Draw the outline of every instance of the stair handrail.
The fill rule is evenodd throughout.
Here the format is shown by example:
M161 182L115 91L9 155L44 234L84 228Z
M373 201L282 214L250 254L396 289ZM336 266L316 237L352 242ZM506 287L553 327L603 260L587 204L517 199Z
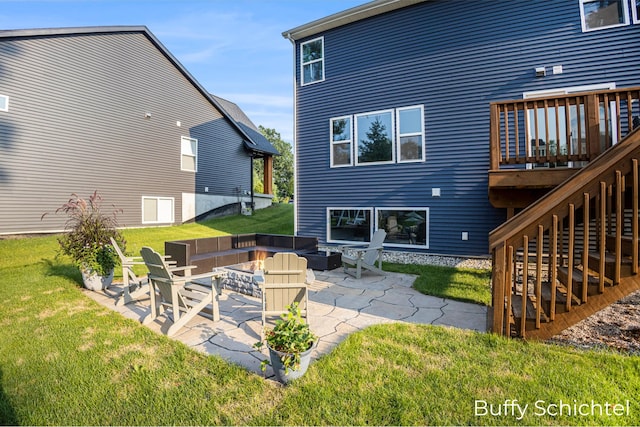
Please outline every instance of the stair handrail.
M493 259L492 280L492 300L493 310L488 319L490 329L499 333L505 333L505 302L508 310L511 305L511 282L507 290L506 276L511 274L514 248L524 248L524 270L527 266L527 248L529 240L539 238L554 225L568 217L572 220L575 209L579 209L589 202L589 194L598 194L603 186L620 185L620 177L633 172L634 162L630 159L640 157L640 128L637 128L616 145L607 150L586 166L549 193L492 231L489 236L489 244ZM522 287L523 302L528 292L528 271L524 277ZM539 297L540 283L538 279L537 292ZM525 319L523 313L522 328L523 333ZM540 320L538 311L536 321L537 326ZM611 173L614 166L617 173ZM618 272L620 262L617 258ZM573 274L569 271L569 280ZM572 305L568 299L568 308ZM573 248L568 254L573 255ZM570 266L574 263L571 257ZM637 175L637 161L635 167ZM526 306L522 309L526 313Z

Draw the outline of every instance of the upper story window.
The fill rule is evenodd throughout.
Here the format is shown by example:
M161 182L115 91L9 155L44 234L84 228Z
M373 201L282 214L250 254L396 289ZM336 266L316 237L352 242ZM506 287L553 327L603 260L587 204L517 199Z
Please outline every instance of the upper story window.
M626 25L629 24L628 0L580 0L580 9L583 31L590 31ZM635 2L637 8L637 0L631 0Z
M417 105L386 110L356 114L352 116L343 116L330 119L330 147L331 167L338 167L393 163L423 162L425 157L424 105Z
M640 0L632 0L632 2L633 22L636 24L640 24Z
M345 116L331 119L331 167L350 166L353 164L352 157L352 135L351 116Z
M9 97L5 95L0 95L0 111L8 111L9 105Z
M185 137L183 136L181 139L181 170L193 172L197 172L197 147L198 143L197 139Z
M409 162L422 161L424 158L424 115L422 106L400 108L397 110L398 134L397 156L400 162Z
M394 125L393 110L387 110L361 114L355 116L356 127L357 149L356 164L375 163L387 163L395 161L393 146Z
M302 85L323 81L324 79L324 39L322 37L302 43L301 46L301 59L302 81Z

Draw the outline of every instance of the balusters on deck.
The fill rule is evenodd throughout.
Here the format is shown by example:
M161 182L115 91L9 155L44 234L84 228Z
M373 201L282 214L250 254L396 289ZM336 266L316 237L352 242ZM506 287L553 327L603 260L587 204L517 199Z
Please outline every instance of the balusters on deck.
M640 87L572 94L491 103L490 146L491 159L490 170L498 170L501 166L535 164L563 164L570 161L591 161L615 142L620 140L632 130L633 117L640 116Z

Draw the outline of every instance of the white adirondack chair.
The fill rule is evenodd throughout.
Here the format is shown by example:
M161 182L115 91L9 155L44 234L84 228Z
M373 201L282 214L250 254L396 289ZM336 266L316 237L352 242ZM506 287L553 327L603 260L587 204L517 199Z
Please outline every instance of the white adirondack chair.
M308 292L306 280L307 274L307 259L299 257L294 253L277 253L272 257L265 258L262 273L263 281L259 282L262 290L262 334L268 318L287 312L287 307L297 301L302 317L308 321Z
M194 266L170 267L165 260L159 253L148 247L143 247L140 252L149 271L148 278L150 286L151 313L143 319L143 323L148 323L154 320L167 308L171 309L174 320L167 332L167 336L172 336L195 316L203 312L209 314L213 321L218 321L220 317L219 308L219 294L221 273L215 271L191 276L190 271ZM184 271L184 276L174 275L178 271ZM205 284L208 278L212 285Z
M110 238L112 246L113 246L120 259L122 268L123 288L123 293L116 303L117 306L128 304L136 300L140 296L147 292L145 287L148 283L147 277L138 277L133 270L133 265L144 265L143 257L126 256L118 245L114 238Z
M377 229L374 234L369 245L365 246L361 245L342 245L338 248L342 255L341 257L344 271L349 274L359 279L363 269L368 270L377 274L386 275L382 269L382 263L383 243L386 237L386 232L382 229ZM349 266L355 266L355 271L350 270Z

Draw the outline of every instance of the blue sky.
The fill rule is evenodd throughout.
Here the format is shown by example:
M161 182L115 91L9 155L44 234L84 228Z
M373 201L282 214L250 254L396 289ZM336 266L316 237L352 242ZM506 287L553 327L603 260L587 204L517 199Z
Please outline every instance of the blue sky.
M255 124L276 129L285 141L293 142L293 49L291 43L282 37L280 33L295 27L367 2L367 0L123 0L0 0L0 30L112 25L145 25L208 91L238 104Z

